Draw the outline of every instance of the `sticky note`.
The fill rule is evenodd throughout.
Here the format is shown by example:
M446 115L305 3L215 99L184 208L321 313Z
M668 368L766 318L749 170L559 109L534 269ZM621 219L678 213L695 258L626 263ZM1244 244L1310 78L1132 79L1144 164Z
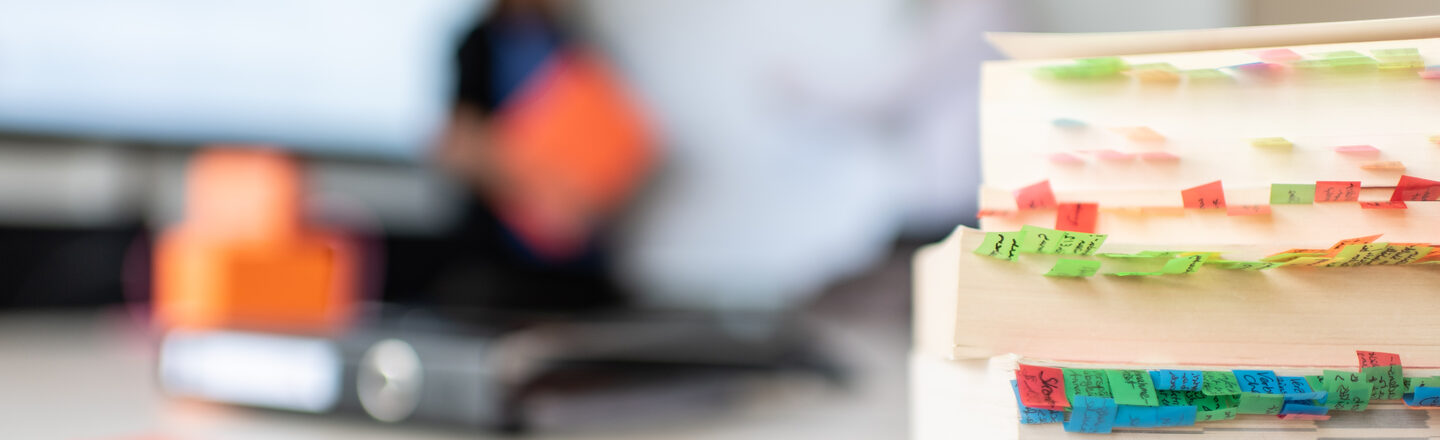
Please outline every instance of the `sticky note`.
M1211 68L1213 69L1197 69L1185 70L1181 72L1186 79L1193 82L1202 81L1214 81L1230 79L1230 76L1221 70Z
M1431 67L1416 73L1421 79L1432 80L1440 79L1440 68L1435 68Z
M1398 354L1370 351L1358 351L1356 352L1359 365L1361 368L1400 365L1401 361Z
M987 232L985 238L979 246L975 249L974 253L1011 261L1018 261L1021 232Z
M1360 373L1340 370L1323 370L1323 380L1327 388L1332 384L1336 382L1360 383L1364 380Z
M1237 413L1236 409L1232 408L1227 408L1225 409L1207 411L1197 411L1196 422L1218 421L1234 419Z
M1232 372L1226 371L1204 371L1202 374L1203 378L1202 385L1202 392L1207 395L1213 396L1224 395L1233 395L1242 392L1237 381L1236 377Z
M1024 405L1020 400L1017 381L1011 380L1012 390L1016 398L1020 421L1023 424L1034 424L1057 423L1064 421L1064 411L1031 408Z
M1077 129L1084 128L1089 125L1084 122L1076 119L1068 118L1057 118L1052 120L1052 124L1057 127L1068 129Z
M1325 257L1300 257L1287 261L1282 265L1289 267L1310 267L1323 266L1331 262L1333 258Z
M1365 156L1367 157L1379 155L1380 151L1378 148L1370 145L1351 145L1347 146L1334 147L1334 151L1340 154L1352 156Z
M1341 202L1358 201L1361 185L1361 181L1317 181L1315 187L1314 201L1319 202Z
M1399 364L1383 366L1365 367L1361 368L1361 373L1367 383L1372 386L1371 400L1385 400L1400 399L1406 391L1403 381L1403 371Z
M1328 415L1319 415L1311 414L1298 413L1294 414L1283 414L1279 416L1280 419L1285 420L1306 420L1319 421L1328 420L1332 417Z
M1117 410L1117 405L1113 399L1108 398L1085 396L1074 396L1070 418L1064 425L1065 432L1100 433L1107 433L1111 432Z
M1119 427L1154 427L1158 426L1159 407L1153 407L1117 404L1117 409L1114 426Z
M1025 253L1030 253L1053 254L1058 252L1061 243L1061 239L1064 233L1056 230L1029 225L1024 225L1020 231L1021 235L1019 251Z
M1036 69L1032 72L1038 77L1052 79L1071 80L1105 78L1117 75L1128 67L1123 60L1115 57L1106 57L1104 58L1096 58L1080 59L1071 64L1044 66Z
M1108 380L1111 388L1112 396L1117 404L1145 406L1158 406L1159 404L1155 389L1148 371L1142 370L1106 370Z
M1104 234L1091 234L1080 232L1061 231L1060 243L1056 253L1063 255L1082 255L1086 256L1093 255L1104 242L1108 236Z
M1157 409L1157 427L1191 426L1195 424L1197 409L1195 406L1162 406Z
M1135 154L1125 153L1111 149L1106 149L1104 150L1099 150L1095 152L1096 155L1100 160L1110 162L1117 162L1130 161L1134 159Z
M1223 189L1221 181L1216 181L1212 182L1181 191L1184 207L1194 209L1218 209L1226 207Z
M1336 381L1327 384L1328 397L1325 406L1333 410L1356 411L1364 411L1368 406L1372 390L1372 385L1368 383L1360 383L1344 381Z
M1063 373L1061 368L1046 367L1020 364L1016 375L1021 403L1028 407L1043 409L1062 409L1070 406L1069 401L1066 397Z
M1015 191L1014 196L1020 210L1029 210L1050 208L1056 206L1056 201L1049 182L1050 181L1046 180L1025 187Z
M1281 137L1267 137L1263 138L1256 138L1251 140L1251 145L1255 147L1280 150L1281 149L1287 150L1293 148L1293 143L1285 138Z
M1245 414L1279 415L1284 404L1284 400L1282 395L1247 392L1241 392L1238 413Z
M1440 200L1440 181L1425 179L1406 175L1402 175L1399 180L1391 196L1390 201L1431 201Z
M1397 49L1380 49L1372 50L1371 53L1378 62L1378 68L1381 70L1404 70L1419 69L1425 67L1424 62L1417 49L1413 48L1399 48Z
M1151 276L1166 275L1166 272L1135 272L1127 271L1125 272L1115 272L1104 274L1106 275L1124 277Z
M1105 370L1095 369L1071 369L1062 369L1066 388L1066 394L1070 399L1073 407L1075 396L1110 397L1111 391Z
M1417 387L1440 387L1440 376L1434 376L1428 377L1407 378L1407 393L1414 393Z
M1325 390L1326 388L1324 385L1324 380L1322 375L1314 375L1312 376L1303 376L1312 391L1316 391Z
M1376 161L1372 162L1365 162L1360 165L1361 169L1373 171L1388 171L1403 172L1406 168L1402 162L1398 161Z
M1048 156L1048 160L1052 163L1064 165L1076 165L1083 164L1085 161L1079 157L1068 153L1055 153Z
M1267 216L1271 214L1273 209L1268 205L1230 205L1226 207L1227 216Z
M1151 63L1134 65L1125 73L1141 83L1177 83L1180 79L1179 70L1169 63Z
M1270 62L1277 62L1292 61L1302 59L1301 55L1289 49L1281 48L1276 49L1271 49L1255 52L1255 54L1259 59Z
M1159 143L1165 141L1165 137L1152 129L1144 126L1121 129L1127 139L1134 142L1147 143Z
M1157 163L1171 163L1180 161L1180 157L1168 152L1143 152L1138 154L1139 158L1144 162Z
M1359 202L1360 207L1363 209L1386 210L1407 209L1407 205L1402 201L1387 201L1383 202L1370 201L1366 202Z
M1195 391L1200 390L1202 375L1200 371L1192 370L1156 370L1150 372L1152 378L1152 382L1157 390L1172 390Z
M1255 370L1233 370L1241 391L1244 392L1270 394L1281 394L1278 378L1273 371Z
M1270 204L1309 204L1313 203L1316 190L1316 185L1312 184L1271 184Z
M1281 266L1282 263L1257 261L1221 261L1219 262L1207 262L1207 266L1214 266L1222 269L1254 271L1267 270L1272 268Z
M1058 260L1055 264L1044 276L1067 277L1089 277L1095 275L1101 266L1101 262L1092 260L1065 259L1063 258Z
M1314 405L1302 403L1290 402L1285 402L1280 414L1284 415L1295 414L1324 415L1328 412L1328 408L1324 406Z
M1327 254L1332 255L1349 246L1360 244L1369 244L1374 242L1384 234L1376 234L1374 235L1345 239L1338 241L1326 250Z
M1090 233L1094 233L1099 212L1098 203L1062 203L1057 206L1057 217L1055 230Z
M1173 258L1167 261L1159 272L1167 274L1189 274L1197 272L1207 259L1207 255L1199 254L1197 255L1191 255Z
M1304 401L1319 400L1323 401L1327 395L1326 391L1315 391L1310 382L1306 377L1298 376L1283 376L1279 377L1280 393L1283 394L1286 401Z
M1404 398L1405 405L1413 407L1440 407L1440 387L1433 387L1427 386L1425 387L1418 387L1411 395Z

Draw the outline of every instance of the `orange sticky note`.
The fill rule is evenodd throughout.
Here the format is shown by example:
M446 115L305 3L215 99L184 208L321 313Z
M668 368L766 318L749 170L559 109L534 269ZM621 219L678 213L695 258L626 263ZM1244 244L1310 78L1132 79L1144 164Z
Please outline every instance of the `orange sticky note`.
M1333 202L1354 201L1358 200L1361 182L1357 181L1317 181L1314 200L1316 202Z
M1048 180L1046 180L1020 189L1014 192L1017 205L1020 210L1041 209L1055 207L1056 201Z
M1130 141L1148 143L1156 143L1165 141L1165 137L1152 129L1142 126L1124 129L1125 135Z
M1406 175L1402 175L1399 180L1394 191L1392 192L1391 201L1431 201L1440 200L1440 182Z
M1404 171L1406 168L1401 161L1377 161L1373 162L1368 162L1360 165L1361 169L1377 171Z
M1141 160L1147 162L1179 162L1180 157L1167 152L1146 152L1138 154Z
M1377 234L1375 235L1367 236L1341 240L1327 249L1327 253L1332 256L1342 250L1346 246L1361 244L1367 244L1372 243L1383 235L1381 234Z
M1097 203L1060 203L1057 208L1057 216L1055 229L1065 231L1095 233L1099 210Z
M1352 145L1348 146L1335 147L1334 151L1340 154L1355 156L1375 156L1380 153L1379 149L1369 145Z
M1363 209L1377 209L1381 210L1400 209L1407 209L1407 205L1402 201L1382 201L1378 202L1374 201L1368 202L1359 202L1360 207Z
M1243 216L1266 215L1271 215L1271 207L1268 205L1233 205L1227 207L1227 216Z
M1223 189L1221 181L1218 180L1213 182L1205 184L1181 191L1184 207L1194 209L1218 209L1226 207Z

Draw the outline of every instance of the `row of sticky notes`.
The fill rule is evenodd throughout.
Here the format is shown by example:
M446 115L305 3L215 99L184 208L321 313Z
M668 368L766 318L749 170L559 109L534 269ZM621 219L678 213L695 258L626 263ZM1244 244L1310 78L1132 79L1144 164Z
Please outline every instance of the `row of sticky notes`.
M1307 58L1289 49L1271 49L1254 53L1260 61L1226 67L1241 73L1271 75L1292 70L1304 73L1347 73L1417 71L1420 78L1433 79L1435 68L1427 68L1418 50L1414 48L1374 49L1368 55L1352 50L1325 52ZM1037 77L1060 80L1111 79L1126 75L1141 83L1177 84L1182 78L1195 83L1232 79L1230 75L1218 68L1181 70L1169 63L1160 62L1130 65L1119 57L1079 58L1068 64L1041 66L1032 71Z
M1271 184L1270 204L1309 204L1317 202L1358 202L1362 183L1358 181L1318 181L1313 184ZM1440 182L1406 175L1401 175L1388 201L1359 202L1361 209L1405 209L1407 201L1440 201ZM1181 191L1182 205L1189 209L1225 209L1227 206L1222 182L1218 180ZM1246 213L1232 213L1230 215L1242 215Z
M1094 233L1099 214L1098 203L1061 203L1057 202L1048 180L1046 180L1019 189L1014 192L1015 199L1018 209L1023 210L1056 209L1057 214L1056 225L1056 230L1084 233Z
M1003 232L989 232L974 253L1017 262L1020 253L1055 254L1060 255L1093 255L1108 236L1101 234L1093 234L1036 227L1027 225L1019 231Z
M1063 423L1066 432L1107 433L1116 427L1135 427L1188 426L1200 422L1233 419L1239 414L1275 415L1283 419L1325 420L1331 410L1364 411L1372 400L1402 400L1412 408L1440 408L1440 377L1405 378L1397 354L1357 350L1361 371L1323 370L1323 374L1306 376L1281 376L1266 370L1199 371L1063 368L1020 364L1012 383L1022 424Z

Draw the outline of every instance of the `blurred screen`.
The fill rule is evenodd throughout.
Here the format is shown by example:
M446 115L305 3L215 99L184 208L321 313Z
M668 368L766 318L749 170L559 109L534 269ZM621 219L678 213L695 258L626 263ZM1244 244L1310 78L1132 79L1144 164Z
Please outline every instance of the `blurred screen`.
M488 2L481 0L121 0L0 0L0 132L104 138L178 144L227 141L278 143L314 153L414 159L437 132L447 112L454 81L454 50Z

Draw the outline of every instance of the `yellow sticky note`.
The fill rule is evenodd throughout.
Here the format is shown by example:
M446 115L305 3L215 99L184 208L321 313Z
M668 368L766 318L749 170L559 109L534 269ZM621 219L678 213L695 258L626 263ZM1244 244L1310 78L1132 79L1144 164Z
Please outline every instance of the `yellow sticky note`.
M1256 147L1274 149L1289 149L1293 148L1293 143L1282 137L1268 137L1264 138L1256 138L1251 140L1251 145Z

